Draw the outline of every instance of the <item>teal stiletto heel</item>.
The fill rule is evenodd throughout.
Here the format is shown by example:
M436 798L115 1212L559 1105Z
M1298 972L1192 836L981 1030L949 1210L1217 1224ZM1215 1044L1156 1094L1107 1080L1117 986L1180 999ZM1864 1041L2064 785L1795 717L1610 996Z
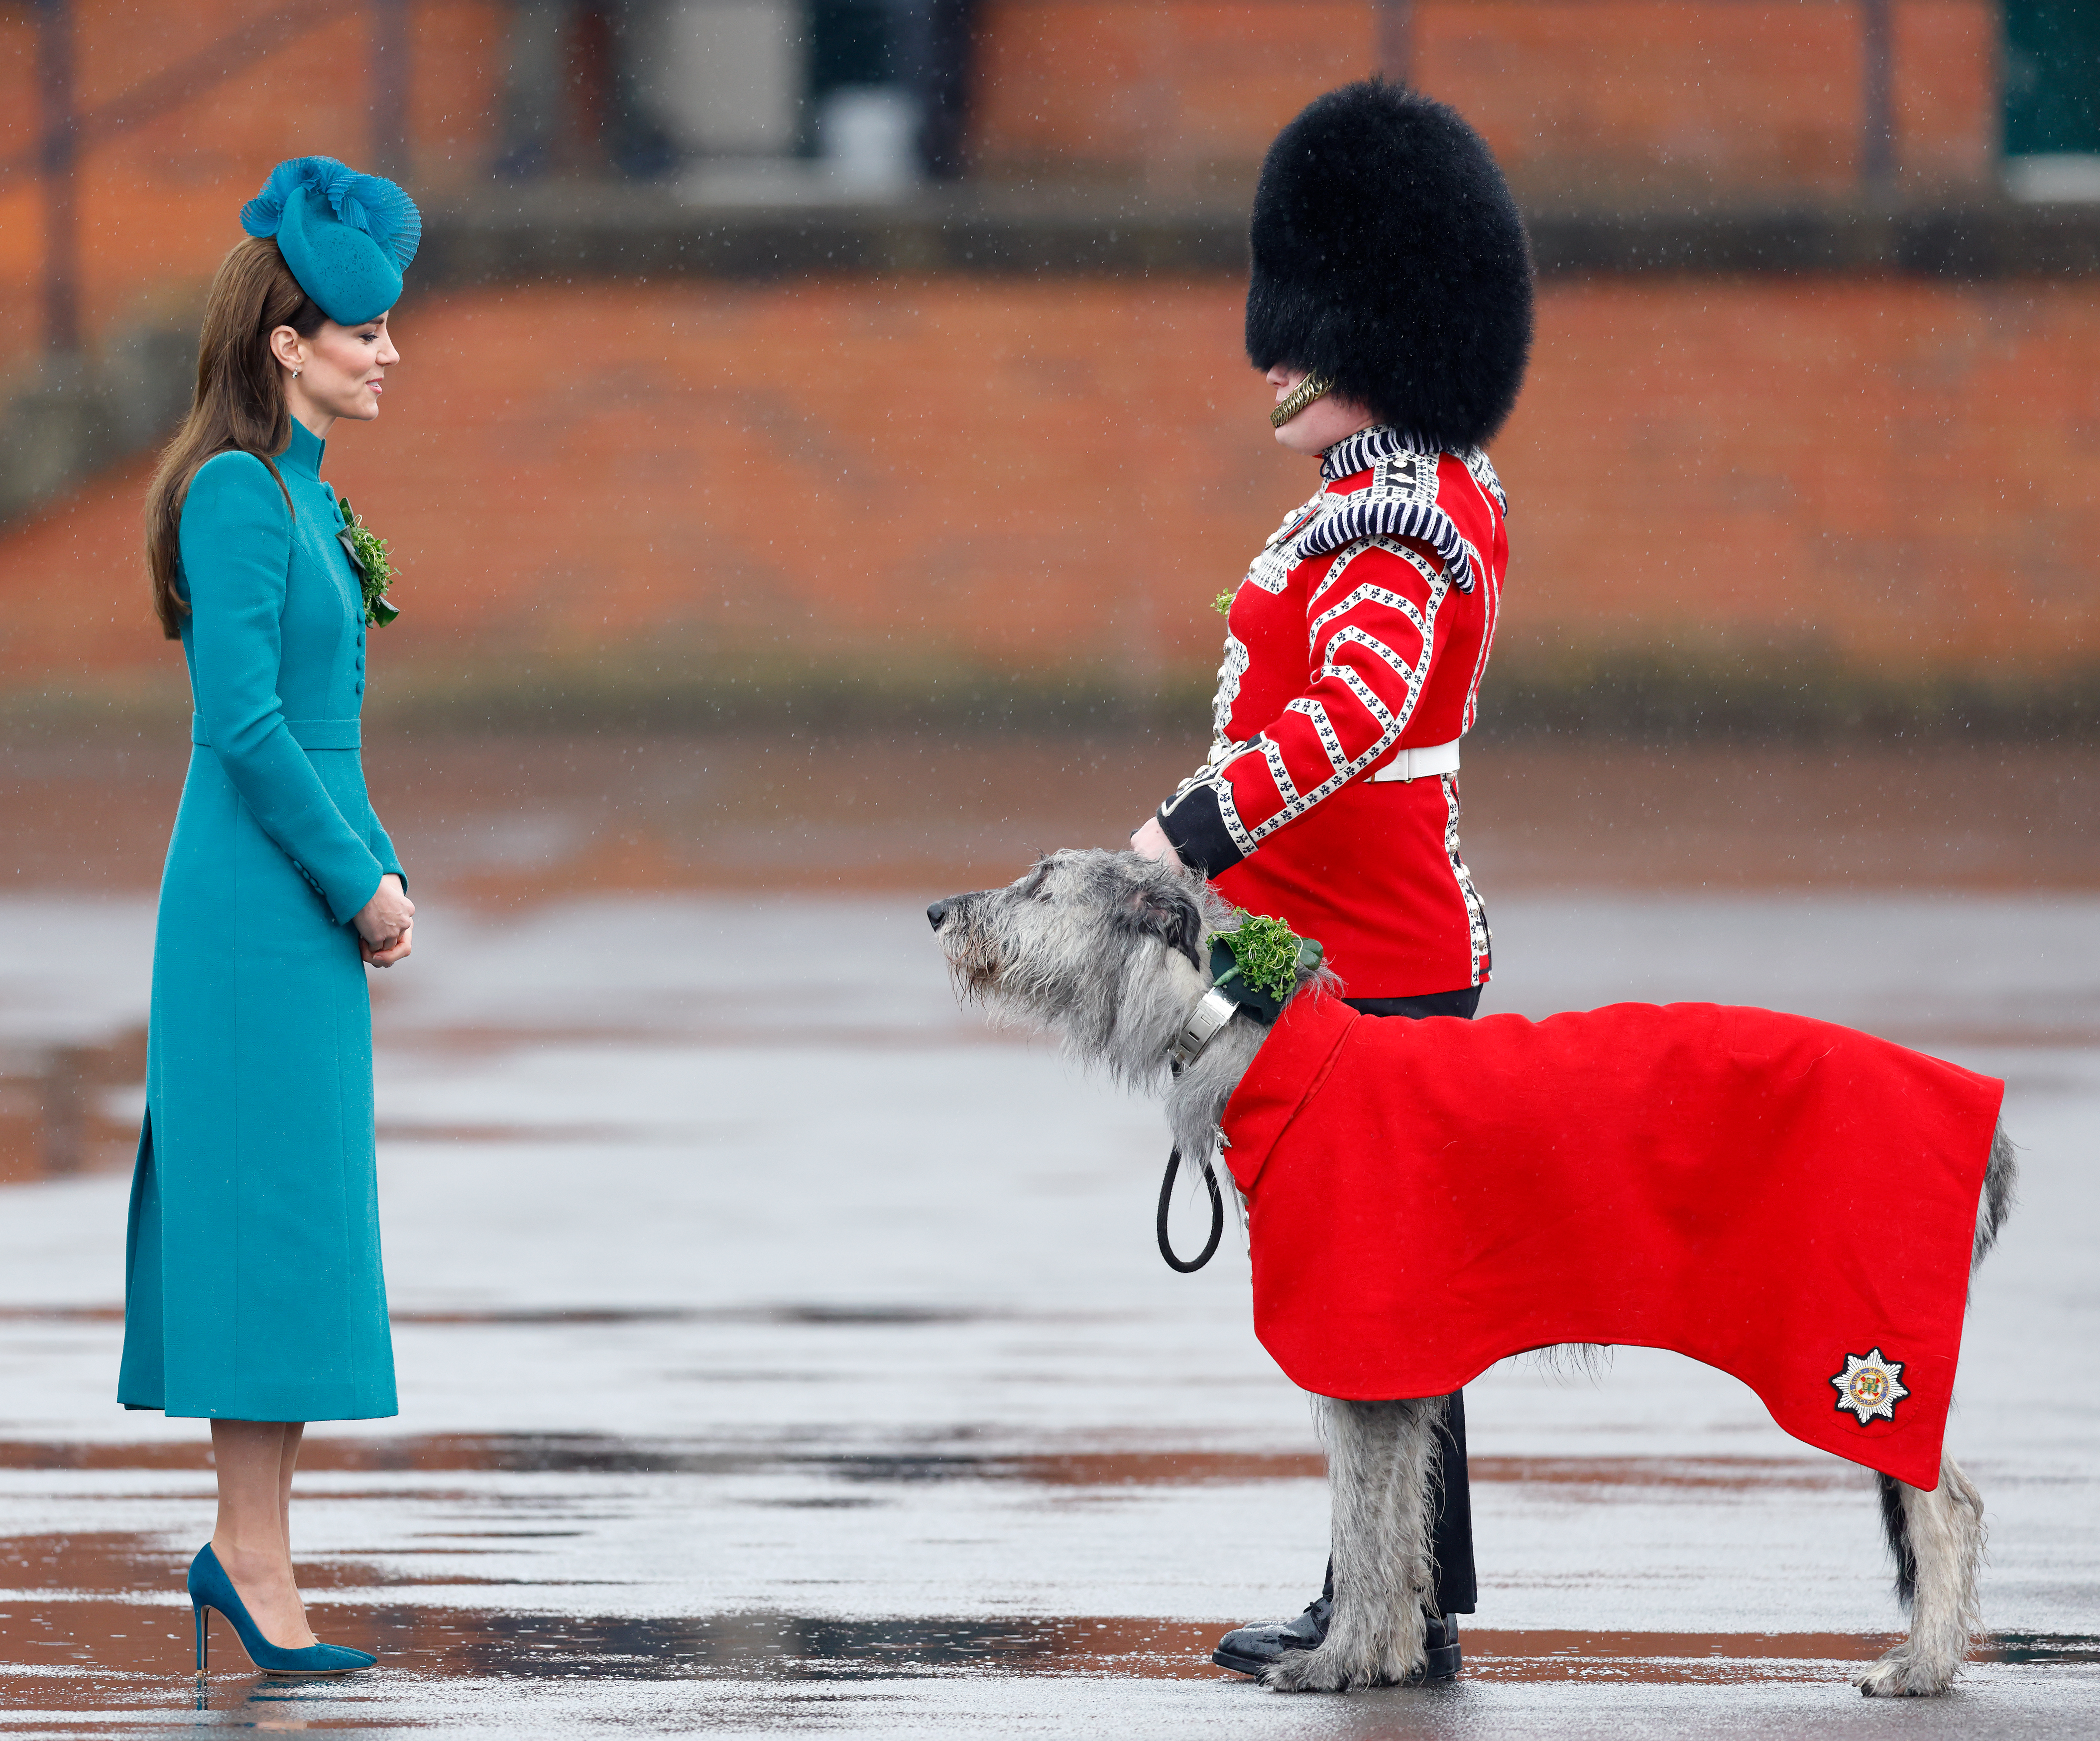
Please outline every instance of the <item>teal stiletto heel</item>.
M376 1655L360 1650L320 1643L296 1650L275 1646L262 1636L209 1543L198 1552L189 1570L187 1586L195 1615L197 1643L197 1677L202 1680L207 1673L208 1614L215 1610L233 1627L254 1666L266 1673L281 1675L313 1676L342 1674L373 1665Z

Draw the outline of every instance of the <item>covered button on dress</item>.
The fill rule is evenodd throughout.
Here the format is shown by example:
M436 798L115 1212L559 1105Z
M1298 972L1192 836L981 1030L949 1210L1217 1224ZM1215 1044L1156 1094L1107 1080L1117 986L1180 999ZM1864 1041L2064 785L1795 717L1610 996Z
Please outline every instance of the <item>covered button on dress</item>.
M399 862L368 801L359 752L365 629L360 585L339 541L333 493L318 475L324 444L296 422L276 471L245 452L215 455L195 474L181 515L179 584L190 608L181 636L195 704L192 754L163 874L152 974L147 1105L131 1193L121 1403L183 1416L287 1421L382 1417L397 1412L377 1201L368 992L352 920Z

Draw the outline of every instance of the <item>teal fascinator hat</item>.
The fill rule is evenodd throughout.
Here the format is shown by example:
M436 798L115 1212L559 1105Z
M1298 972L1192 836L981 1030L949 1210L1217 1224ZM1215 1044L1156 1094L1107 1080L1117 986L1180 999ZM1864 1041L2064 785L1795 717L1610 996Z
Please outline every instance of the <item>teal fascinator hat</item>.
M394 306L403 289L402 272L413 258L421 236L421 216L411 198L393 182L358 172L332 157L313 156L285 160L273 169L258 196L241 208L240 224L250 236L275 238L289 269L302 289L330 320L347 326L370 320Z

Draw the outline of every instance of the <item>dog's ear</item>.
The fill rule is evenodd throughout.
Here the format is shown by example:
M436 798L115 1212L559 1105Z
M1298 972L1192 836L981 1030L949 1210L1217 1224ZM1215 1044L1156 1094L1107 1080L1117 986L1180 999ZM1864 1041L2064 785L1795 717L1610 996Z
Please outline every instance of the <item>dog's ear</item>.
M1134 890L1126 911L1130 922L1145 935L1156 937L1185 957L1200 971L1203 963L1200 949L1203 917L1193 891L1163 883L1151 883Z

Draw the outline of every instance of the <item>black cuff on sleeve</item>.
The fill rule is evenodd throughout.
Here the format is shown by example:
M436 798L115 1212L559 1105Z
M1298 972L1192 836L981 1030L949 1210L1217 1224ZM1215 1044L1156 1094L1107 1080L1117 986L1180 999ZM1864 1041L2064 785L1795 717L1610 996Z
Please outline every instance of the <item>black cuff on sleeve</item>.
M1245 857L1224 824L1215 788L1205 782L1191 785L1161 806L1157 816L1162 828L1185 864L1198 869L1207 877L1213 877L1239 863Z

